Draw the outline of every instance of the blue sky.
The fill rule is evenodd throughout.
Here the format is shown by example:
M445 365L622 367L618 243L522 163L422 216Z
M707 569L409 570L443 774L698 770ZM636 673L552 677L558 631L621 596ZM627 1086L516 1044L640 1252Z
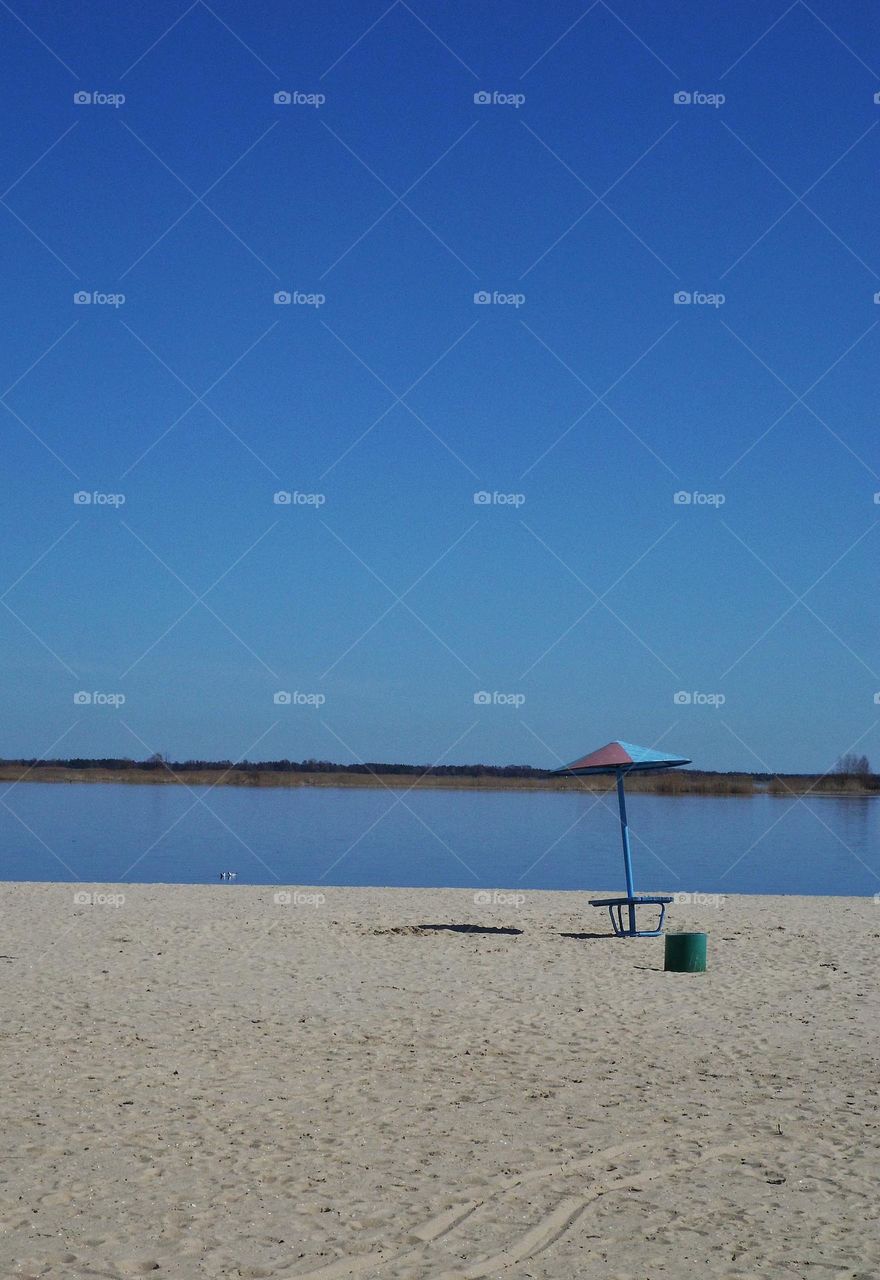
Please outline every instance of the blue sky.
M556 764L616 737L686 754L704 768L822 770L851 748L879 760L878 543L876 177L880 118L876 9L866 4L592 4L335 3L305 6L180 3L136 7L15 4L0 11L3 82L2 288L3 571L0 640L4 693L0 755L306 758Z

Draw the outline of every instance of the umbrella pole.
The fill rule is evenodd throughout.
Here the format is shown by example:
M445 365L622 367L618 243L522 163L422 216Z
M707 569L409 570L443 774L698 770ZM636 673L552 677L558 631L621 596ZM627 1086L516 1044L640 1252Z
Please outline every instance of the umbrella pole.
M635 906L632 901L634 894L631 855L626 810L623 775L619 768L616 772L617 790L620 818L622 845L623 849L627 895L630 900L628 910L630 932L634 934L636 930Z

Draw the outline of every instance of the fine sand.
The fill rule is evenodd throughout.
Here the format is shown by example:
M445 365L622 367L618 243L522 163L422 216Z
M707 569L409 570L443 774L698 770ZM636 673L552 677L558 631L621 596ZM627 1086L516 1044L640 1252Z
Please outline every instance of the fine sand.
M664 974L662 940L611 940L584 893L526 893L524 902L484 901L465 891L316 889L326 900L277 903L271 887L97 886L2 884L2 1127L0 1277L321 1278L607 1280L802 1277L812 1280L877 1280L880 1270L877 1198L880 1032L877 968L880 906L864 899L728 897L720 906L672 906L670 925L709 931L710 971L703 975ZM124 903L74 902L75 893L124 894Z

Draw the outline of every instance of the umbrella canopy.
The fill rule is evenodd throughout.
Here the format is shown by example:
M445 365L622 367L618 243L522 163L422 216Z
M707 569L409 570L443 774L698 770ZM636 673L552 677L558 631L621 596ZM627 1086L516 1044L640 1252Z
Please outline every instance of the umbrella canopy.
M692 763L689 759L676 755L664 753L615 739L601 748L553 772L581 776L596 774L614 774L620 771L627 773L675 767Z

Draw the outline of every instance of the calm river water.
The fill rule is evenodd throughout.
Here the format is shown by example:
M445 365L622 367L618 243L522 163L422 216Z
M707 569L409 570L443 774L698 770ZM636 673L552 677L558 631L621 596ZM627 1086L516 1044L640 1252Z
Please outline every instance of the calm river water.
M83 882L217 882L221 870L236 870L236 884L347 885L624 891L615 797L574 793L484 792L314 788L287 789L197 788L191 793L180 785L22 784L6 791L0 811L0 878L8 880L65 880ZM637 891L872 895L880 890L880 798L670 797L633 794L628 801Z

